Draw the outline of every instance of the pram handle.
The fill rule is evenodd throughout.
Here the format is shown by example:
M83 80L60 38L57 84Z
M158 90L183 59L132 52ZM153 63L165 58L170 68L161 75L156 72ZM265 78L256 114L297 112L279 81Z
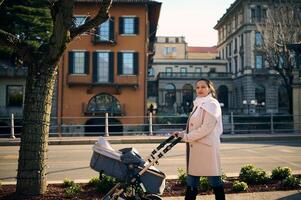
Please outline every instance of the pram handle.
M154 159L154 155L168 143L174 139L176 137L172 135L171 136L159 144L151 153L146 160L148 160L150 163L152 158L153 159Z

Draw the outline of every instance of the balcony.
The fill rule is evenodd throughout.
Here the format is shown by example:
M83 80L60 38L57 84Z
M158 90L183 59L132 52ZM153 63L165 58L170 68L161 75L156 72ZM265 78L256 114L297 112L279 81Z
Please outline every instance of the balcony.
M212 79L221 79L219 78L227 79L225 78L231 79L231 77L232 77L230 73L222 72L217 72L199 73L191 72L187 73L175 72L160 72L158 75L158 79L180 79L178 80L185 79L196 79L196 80L202 77Z

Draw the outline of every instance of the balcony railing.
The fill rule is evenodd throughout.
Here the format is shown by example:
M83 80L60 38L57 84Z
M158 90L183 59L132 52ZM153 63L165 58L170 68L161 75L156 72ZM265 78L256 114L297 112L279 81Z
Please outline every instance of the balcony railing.
M158 75L158 79L199 79L200 77L213 78L217 78L215 79L221 78L225 79L226 78L230 78L232 77L230 73L222 72L214 72L202 73L204 72L199 73L191 72L187 73L175 72L160 72Z

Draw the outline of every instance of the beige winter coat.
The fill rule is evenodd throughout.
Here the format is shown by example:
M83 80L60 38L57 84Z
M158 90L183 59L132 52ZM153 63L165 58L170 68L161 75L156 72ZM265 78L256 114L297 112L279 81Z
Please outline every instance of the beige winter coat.
M221 112L220 107L218 102L211 97L213 99L206 99L206 101L201 103L201 105L195 106L188 119L186 131L190 131L184 135L183 141L188 142L187 149L187 170L188 174L196 176L217 176L221 175L220 152L220 136L222 132Z

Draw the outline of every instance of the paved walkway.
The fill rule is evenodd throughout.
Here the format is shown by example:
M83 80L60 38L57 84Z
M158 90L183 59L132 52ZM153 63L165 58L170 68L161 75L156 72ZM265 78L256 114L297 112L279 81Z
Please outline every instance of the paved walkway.
M247 193L243 193L227 194L226 196L226 200L301 200L301 190L293 190L289 191L285 191L265 192ZM200 196L200 194L197 198L197 200L215 200L214 195L204 195ZM165 197L164 200L184 200L184 197Z

